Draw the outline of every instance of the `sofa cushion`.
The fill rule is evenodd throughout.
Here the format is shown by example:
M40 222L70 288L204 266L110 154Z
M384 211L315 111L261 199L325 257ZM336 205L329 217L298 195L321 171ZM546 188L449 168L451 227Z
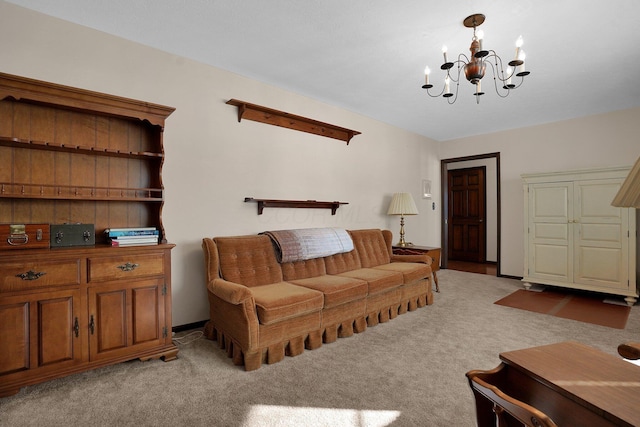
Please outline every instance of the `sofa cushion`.
M390 261L390 247L388 248L381 229L365 229L361 230L349 230L353 240L355 249L360 259L361 266L364 268L374 267L379 265L388 264Z
M356 270L348 271L340 274L339 276L355 278L367 281L368 285L368 294L370 295L385 291L402 285L404 281L402 273L394 271L385 271L380 269L370 268L362 268Z
M339 274L348 271L358 269L362 267L359 256L355 250L345 253L341 253L326 257L324 259L327 274Z
M250 289L255 301L258 318L260 324L269 325L284 320L304 315L309 313L321 311L323 307L324 298L322 293L314 290L299 286L286 282L281 282L259 286L255 286Z
M317 258L315 259L293 262L282 263L281 265L284 281L289 281L314 277L325 275L326 273L324 258Z
M259 286L283 281L282 270L276 258L275 252L269 237L264 235L247 235L249 236L219 237L214 238L218 252L220 271L220 276L228 281L244 285L248 287Z
M366 298L368 291L368 285L366 281L354 278L332 275L325 275L290 281L292 283L322 292L324 295L324 308L328 308L352 301Z
M373 268L386 271L393 271L403 273L404 284L406 284L431 276L431 269L429 265L421 263L405 262L392 262L392 263L380 265Z

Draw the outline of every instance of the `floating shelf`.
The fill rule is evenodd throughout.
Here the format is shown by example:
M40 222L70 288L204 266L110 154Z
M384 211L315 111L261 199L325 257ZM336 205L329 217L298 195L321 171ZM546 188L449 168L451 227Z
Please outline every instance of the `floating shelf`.
M353 137L362 133L354 130L348 129L296 115L235 99L231 99L225 103L231 105L238 107L238 123L245 119L314 134L344 141L348 144Z
M257 199L246 197L243 202L257 202L258 206L258 215L262 215L264 207L273 208L302 208L325 209L331 209L333 216L341 205L349 203L347 202L341 202L335 201L331 202L311 200L298 201L294 200L264 199Z

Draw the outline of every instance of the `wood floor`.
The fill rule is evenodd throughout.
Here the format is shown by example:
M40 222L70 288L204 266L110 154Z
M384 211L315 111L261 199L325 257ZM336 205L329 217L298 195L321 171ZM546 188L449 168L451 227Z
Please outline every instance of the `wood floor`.
M495 263L478 263L452 260L448 260L448 264L447 268L453 270L462 271L481 274L485 274L495 276L497 275L497 267Z

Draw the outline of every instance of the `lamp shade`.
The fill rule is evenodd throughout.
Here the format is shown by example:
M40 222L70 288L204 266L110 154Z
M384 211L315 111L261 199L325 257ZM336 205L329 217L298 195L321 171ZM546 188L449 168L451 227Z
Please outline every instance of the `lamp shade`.
M390 204L387 214L390 215L417 215L418 211L415 203L410 193L395 193Z
M638 159L626 178L612 202L611 201L612 206L621 207L631 207L640 208L640 157Z

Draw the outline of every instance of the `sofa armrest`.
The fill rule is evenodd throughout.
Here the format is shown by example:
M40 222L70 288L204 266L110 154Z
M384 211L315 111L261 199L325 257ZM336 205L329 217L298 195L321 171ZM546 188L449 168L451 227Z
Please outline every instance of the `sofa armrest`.
M207 288L215 295L221 299L233 305L237 305L253 298L251 292L248 287L222 279L214 279L207 284ZM253 301L250 302L254 305Z
M625 342L627 343L620 344L617 349L620 356L626 359L632 360L636 360L640 359L640 342Z
M405 255L395 254L391 255L391 262L405 262L424 263L430 266L432 263L432 258L424 253L419 254L410 254Z

